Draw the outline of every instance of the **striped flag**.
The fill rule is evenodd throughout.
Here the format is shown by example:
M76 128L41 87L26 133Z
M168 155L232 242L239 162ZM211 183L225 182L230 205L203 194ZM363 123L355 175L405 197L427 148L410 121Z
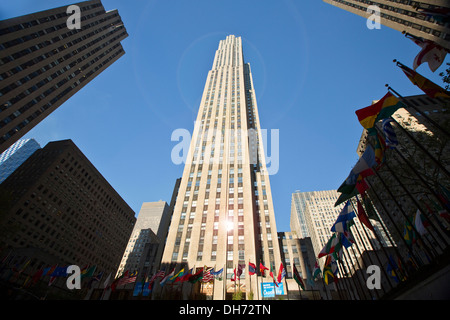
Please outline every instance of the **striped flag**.
M137 271L132 272L129 276L121 278L118 283L117 286L123 285L136 282L137 277Z
M286 275L286 269L285 269L283 264L281 262L280 267L277 279L277 280L279 284Z
M214 268L210 268L208 269L207 268L206 266L205 269L207 269L208 270L207 271L203 274L202 282L209 282L213 280L215 275L211 274L211 270Z

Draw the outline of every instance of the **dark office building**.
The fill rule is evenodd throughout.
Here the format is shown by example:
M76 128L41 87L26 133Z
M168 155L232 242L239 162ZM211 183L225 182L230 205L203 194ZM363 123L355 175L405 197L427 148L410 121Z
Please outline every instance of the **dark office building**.
M24 274L32 274L39 268L56 264L62 266L75 264L82 268L86 266L96 266L96 272L104 272L104 279L108 274L116 272L136 221L135 213L70 139L48 143L44 148L38 150L32 155L0 185L1 208L0 221L0 257L4 258L9 267L29 261Z

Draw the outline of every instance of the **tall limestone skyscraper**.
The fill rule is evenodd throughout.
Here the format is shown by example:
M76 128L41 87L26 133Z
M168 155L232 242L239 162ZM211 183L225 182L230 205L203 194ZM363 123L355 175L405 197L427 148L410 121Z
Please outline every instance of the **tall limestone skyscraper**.
M263 135L260 124L250 65L243 60L242 38L230 35L221 41L215 55L212 68L208 74L186 162L162 260L162 266L167 272L175 268L175 273L184 267L186 271L194 268L193 273L204 267L212 268L216 271L223 269L224 281L197 284L192 288L184 285L183 297L199 291L216 299L230 298L232 293L240 289L249 298L251 294L254 299L261 299L261 292L258 286L262 281L273 282L267 270L264 278L249 275L249 262L259 267L260 263L277 273L281 262L269 177L270 169L277 170L276 155L271 155L271 166L266 166ZM242 274L233 282L234 272L244 267ZM271 150L277 150L276 146L271 146Z

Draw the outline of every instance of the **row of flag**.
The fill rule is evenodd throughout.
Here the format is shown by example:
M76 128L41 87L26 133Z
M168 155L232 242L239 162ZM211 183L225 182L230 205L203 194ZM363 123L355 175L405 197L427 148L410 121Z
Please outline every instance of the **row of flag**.
M385 150L389 148L396 148L399 144L394 130L391 124L392 122L391 116L400 108L405 107L404 103L390 92L389 92L377 102L367 107L355 111L359 123L367 130L369 135L374 137L375 142L374 147L368 145L365 151L337 191L341 193L335 204L337 206L347 201L331 229L332 235L319 254L318 258L326 257L322 273L326 284L336 280L338 270L337 261L341 255L342 249L350 247L354 242L350 229L356 216L370 230L375 231L370 219L379 220L368 199L364 196L369 187L364 179L375 174L375 170L378 170L385 160ZM422 48L414 61L412 69L395 60L396 64L404 73L412 83L418 87L430 98L440 98L450 99L450 93L415 71L422 63L427 63L433 73L443 62L447 53L446 49L429 40L407 34L405 35ZM411 246L415 241L415 235L412 224L420 234L424 234L428 225L426 216L418 209L411 222L406 220L403 237ZM450 222L450 205L448 192L448 198L442 197L449 204L447 208L443 208L433 203L443 218ZM357 215L350 205L350 199L358 195L361 194L367 214L357 196ZM398 266L391 258L388 264L388 273L394 275ZM381 134L374 126L381 120ZM320 274L320 269L315 268L315 275ZM426 204L427 207L431 213L430 205ZM445 192L445 188L441 186Z

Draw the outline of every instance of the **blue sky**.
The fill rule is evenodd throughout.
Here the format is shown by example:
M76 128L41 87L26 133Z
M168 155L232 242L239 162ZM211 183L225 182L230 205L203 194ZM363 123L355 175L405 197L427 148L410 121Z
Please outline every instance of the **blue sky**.
M105 10L118 9L129 35L122 43L126 54L28 133L25 137L35 138L42 146L54 140L72 139L87 157L137 214L143 202L170 200L175 180L182 175L183 165L174 165L171 160L171 150L177 143L170 140L172 132L180 127L192 132L208 70L210 70L219 41L231 34L243 37L244 61L251 64L262 129L279 129L280 140L279 171L270 177L278 231L289 231L291 195L295 190L310 191L337 189L358 159L356 149L362 130L354 111L371 104L371 100L380 99L386 92L386 82L403 95L422 94L391 61L397 59L410 67L420 48L399 32L383 26L378 30L368 30L365 19L318 0L238 1L102 0ZM70 0L17 0L0 3L0 20L74 3ZM425 64L416 70L438 84L442 83L438 73L445 70L448 60L433 74Z

